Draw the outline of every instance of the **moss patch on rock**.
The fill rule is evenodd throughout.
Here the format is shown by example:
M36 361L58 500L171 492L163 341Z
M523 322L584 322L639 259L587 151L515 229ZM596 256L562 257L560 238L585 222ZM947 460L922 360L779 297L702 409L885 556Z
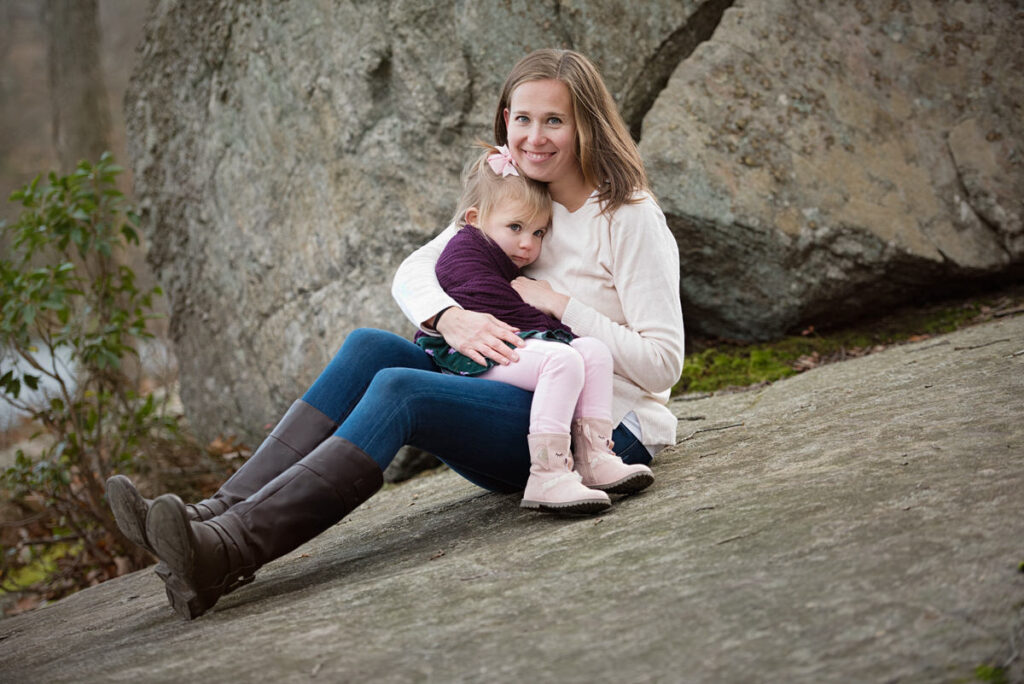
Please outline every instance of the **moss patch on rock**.
M687 353L682 377L673 389L673 395L688 393L704 393L766 384L824 364L863 356L897 344L918 341L997 318L1024 313L1024 285L1017 284L997 291L932 302L919 306L905 307L882 317L835 329L816 329L813 325L800 332L771 342L751 344L721 339L691 338L687 339Z

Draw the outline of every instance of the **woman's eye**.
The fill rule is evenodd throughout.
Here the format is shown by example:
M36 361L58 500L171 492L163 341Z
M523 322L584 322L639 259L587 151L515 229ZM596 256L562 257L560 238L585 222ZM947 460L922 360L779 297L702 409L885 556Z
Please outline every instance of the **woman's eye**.
M529 120L527 116L523 115L518 115L513 119L518 123L528 123Z
M548 120L548 124L555 125L559 125L562 123L562 119L559 117L549 117Z

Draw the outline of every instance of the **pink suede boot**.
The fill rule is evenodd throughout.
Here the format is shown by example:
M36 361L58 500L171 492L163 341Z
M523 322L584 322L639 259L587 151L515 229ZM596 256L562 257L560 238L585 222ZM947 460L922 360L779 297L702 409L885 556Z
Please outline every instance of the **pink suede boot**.
M612 504L606 493L585 487L580 482L580 475L572 471L573 463L570 450L570 435L552 434L528 434L531 462L530 474L520 507L560 513L594 513L607 509Z
M639 491L650 485L654 479L652 471L643 464L626 464L613 452L611 439L612 427L610 421L586 418L572 420L572 436L576 472L580 474L584 486L606 492L625 494Z

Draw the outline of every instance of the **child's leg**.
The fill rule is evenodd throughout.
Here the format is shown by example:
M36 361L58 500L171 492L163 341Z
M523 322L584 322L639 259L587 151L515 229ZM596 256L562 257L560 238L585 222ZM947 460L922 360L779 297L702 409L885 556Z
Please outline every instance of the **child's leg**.
M506 366L496 365L478 377L498 381L534 392L531 408L530 434L540 434L569 433L571 419L584 384L584 366L582 357L571 346L558 342L532 338L526 340L526 345L518 350L519 360Z
M507 366L496 366L481 374L483 378L533 390L528 441L531 461L530 474L523 495L521 507L558 512L593 513L606 509L611 503L606 493L588 488L581 483L581 476L572 472L573 464L570 446L570 421L584 383L583 358L569 344L528 338L525 346L519 349L519 360Z
M614 453L611 438L613 427L611 423L613 361L608 347L598 339L585 337L573 340L572 345L582 356L585 366L585 383L575 410L572 423L572 436L575 466L585 486L613 493L629 493L638 491L653 483L653 474L645 465L637 464L627 465Z
M593 337L581 337L573 340L571 345L582 357L584 364L584 384L572 418L594 418L611 421L613 387L612 382L614 364L610 350L602 341Z

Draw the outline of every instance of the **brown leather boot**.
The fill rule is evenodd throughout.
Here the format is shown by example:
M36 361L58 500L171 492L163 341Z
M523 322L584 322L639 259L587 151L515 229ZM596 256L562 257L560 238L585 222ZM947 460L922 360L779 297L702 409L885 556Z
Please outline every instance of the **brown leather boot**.
M128 477L121 475L114 475L106 481L106 497L120 530L131 542L143 548L149 552L155 553L145 534L145 522L148 511L153 501L142 496ZM202 520L199 513L192 507L188 507L188 516L194 520Z
M201 521L215 517L249 496L311 451L337 428L337 424L317 409L302 400L297 400L257 450L212 497L196 504L186 505L190 520ZM146 536L146 516L153 501L140 494L130 479L122 475L115 475L107 480L106 489L107 499L119 528L129 540L156 555ZM159 565L156 572L162 573Z
M338 424L313 406L300 399L294 402L270 434L253 454L220 488L212 497L193 505L200 520L206 520L222 513L235 504L247 498L310 452L337 429Z
M147 534L158 556L171 570L165 581L167 596L173 608L186 619L194 619L211 608L222 595L248 582L259 567L291 551L336 523L379 490L383 483L382 471L373 459L355 445L339 437L331 436L310 453L244 501L237 504L223 514L204 522L190 521L186 507L175 495L164 495L154 501L147 519Z
M145 521L153 500L142 497L130 479L122 475L115 475L108 479L106 485L106 496L119 528L131 542L143 548L155 556L155 552L150 544L145 531ZM185 510L190 520L201 521L204 514L208 517L213 517L207 509L199 510L189 504ZM163 562L158 562L154 569L155 573L166 581L170 571Z

